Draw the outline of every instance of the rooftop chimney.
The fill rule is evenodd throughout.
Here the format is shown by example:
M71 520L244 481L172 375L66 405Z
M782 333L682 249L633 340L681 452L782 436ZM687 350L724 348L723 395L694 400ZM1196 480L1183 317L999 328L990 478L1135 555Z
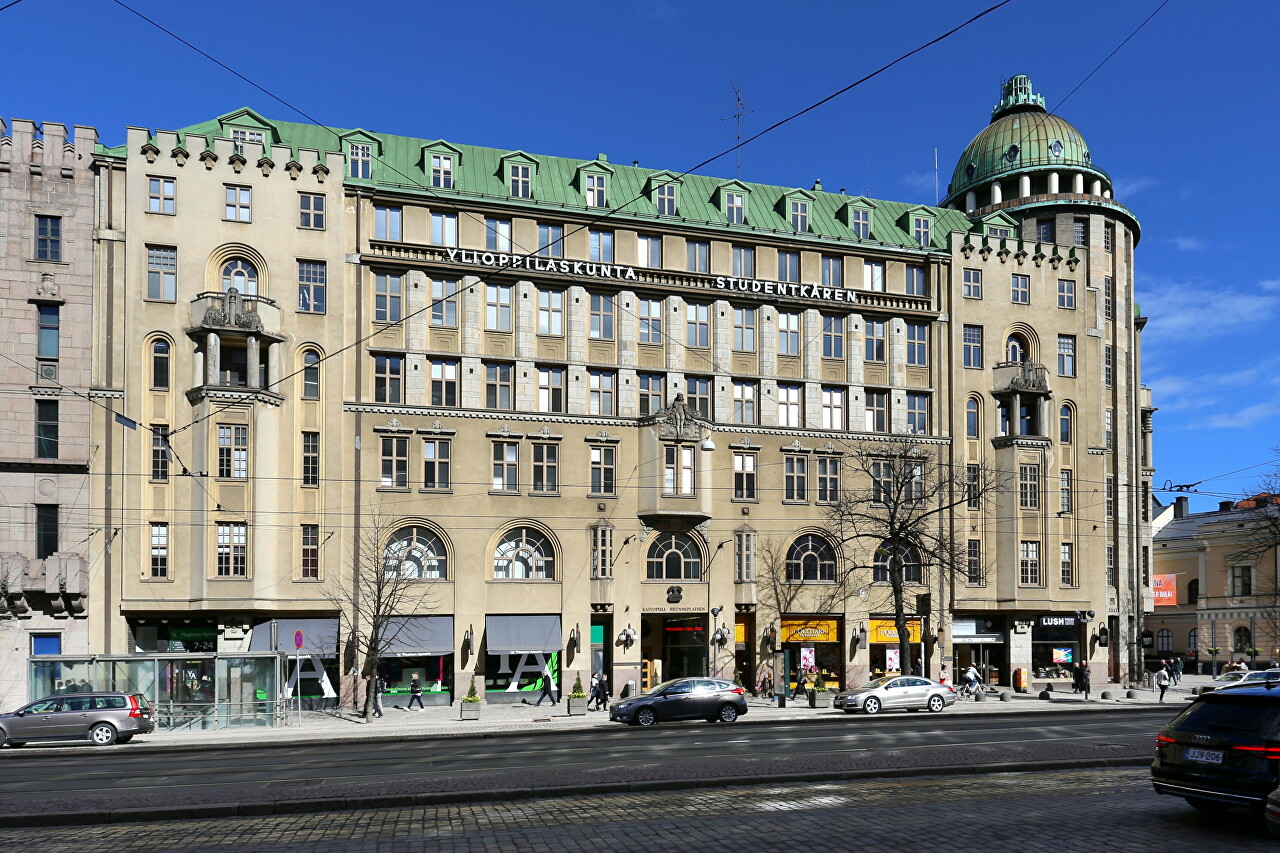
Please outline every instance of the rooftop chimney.
M1174 518L1185 518L1188 514L1189 497L1185 496L1179 496L1175 499L1174 506Z
M1228 512L1234 509L1234 501L1219 501L1219 512Z

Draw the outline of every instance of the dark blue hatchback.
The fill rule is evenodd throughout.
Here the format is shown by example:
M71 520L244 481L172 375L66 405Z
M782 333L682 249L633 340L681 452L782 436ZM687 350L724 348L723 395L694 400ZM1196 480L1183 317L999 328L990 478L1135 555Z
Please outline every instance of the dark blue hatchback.
M610 720L641 726L650 726L660 721L703 719L709 722L733 723L739 716L747 713L745 690L740 686L724 680L707 678L680 678L662 683L637 696L617 702L610 706Z

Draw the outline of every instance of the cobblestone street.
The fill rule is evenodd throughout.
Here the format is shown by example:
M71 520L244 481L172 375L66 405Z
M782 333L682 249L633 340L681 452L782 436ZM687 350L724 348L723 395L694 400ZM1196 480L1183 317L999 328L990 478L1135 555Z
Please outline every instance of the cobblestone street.
M894 850L980 849L997 853L1049 847L1062 851L1273 851L1261 818L1240 812L1204 816L1180 800L1154 795L1146 768L905 779L833 784L740 787L707 791L663 792L422 808L101 826L0 830L0 849L39 853L110 851L181 851L185 853L224 851L502 851L595 851L636 844L645 849L732 851L763 849L806 851L835 844L835 849Z

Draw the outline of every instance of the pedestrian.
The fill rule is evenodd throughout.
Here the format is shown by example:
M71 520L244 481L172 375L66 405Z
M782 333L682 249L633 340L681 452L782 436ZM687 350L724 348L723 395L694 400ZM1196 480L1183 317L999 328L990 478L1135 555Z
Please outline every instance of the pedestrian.
M776 697L774 691L774 682L771 672L766 671L760 680L758 688L759 692L762 697L767 697L770 703L776 703Z
M373 697L373 717L384 717L383 696L387 689L387 684L385 678L380 674L375 674L372 679Z
M1088 699L1091 687L1091 669L1087 661L1081 661L1081 689L1084 694L1086 699Z
M795 674L796 685L794 690L793 697L798 700L802 700L807 698L807 684L806 680L807 676L802 670L797 670Z
M1184 670L1185 663L1182 657L1178 655L1173 662L1173 685L1181 684L1180 683Z
M588 699L586 707L588 711L593 711L597 709L591 706L594 702L599 706L599 695L598 691L599 681L599 675L596 671L591 674L588 692Z
M1073 693L1081 693L1081 687L1083 663L1078 663L1072 668Z
M918 659L911 665L911 675L918 677L922 675L922 670L921 665Z
M609 699L611 694L609 678L605 671L600 671L597 688L599 699L597 706L597 710L608 710L609 704Z
M422 686L417 673L411 675L411 681L409 686L410 692L410 699L407 706L407 710L413 709L415 700L418 704L418 711L425 711L425 705L422 696Z
M947 667L945 663L940 665L940 671L938 679L939 684L947 685Z
M1171 679L1170 675L1167 669L1162 668L1155 673L1155 684L1159 691L1159 701L1163 703L1165 694L1170 685Z
M553 682L552 675L548 664L544 669L543 675L541 681L541 691L537 702L534 706L540 706L544 699L550 698L552 706L558 705L558 701L556 697Z

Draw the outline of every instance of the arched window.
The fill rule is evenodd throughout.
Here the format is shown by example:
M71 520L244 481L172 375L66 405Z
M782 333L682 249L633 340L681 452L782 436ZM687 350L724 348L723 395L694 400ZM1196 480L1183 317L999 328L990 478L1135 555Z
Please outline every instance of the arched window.
M1235 629L1233 635L1233 650L1237 653L1244 653L1252 644L1251 632L1248 627L1241 626Z
M226 292L234 287L243 295L257 295L258 275L256 269L248 262L242 259L235 259L224 265L222 272L222 291Z
M554 552L551 542L546 535L535 529L526 526L509 530L499 542L494 552L494 579L528 579L555 580Z
M447 579L446 554L442 540L434 531L422 526L410 526L398 530L391 538L384 551L384 573L387 578Z
M1072 443L1073 425L1073 413L1070 405L1064 405L1060 407L1059 416L1059 422L1060 442L1066 444Z
M647 578L657 580L683 580L700 581L702 577L702 558L701 553L695 542L688 535L681 533L667 533L659 536L651 545L648 551L647 566Z
M151 354L151 387L155 389L162 389L166 390L170 388L170 345L167 340L157 339L152 343Z
M303 398L310 399L318 399L320 395L320 356L316 351L308 349L303 354Z
M1195 654L1198 650L1198 628L1192 628L1188 633L1188 639L1187 650L1189 654Z
M1199 595L1199 583L1198 579L1191 579L1187 585L1187 604L1195 605L1198 601Z
M1157 652L1166 653L1172 652L1174 648L1173 639L1173 632L1167 628L1161 628L1156 635L1156 642Z
M885 540L874 554L873 582L888 582L890 578L890 559L892 555L895 561L901 568L904 583L922 583L922 570L919 554L916 548L910 544L898 542L896 545Z
M1005 361L1011 363L1019 364L1030 359L1029 349L1025 340L1021 335L1016 334L1012 334L1007 337L1005 352Z
M974 398L969 398L966 403L966 436L970 438L979 438L980 419L979 402Z
M835 580L835 570L836 564L834 547L824 538L810 533L796 539L788 549L786 560L787 582L831 582Z

